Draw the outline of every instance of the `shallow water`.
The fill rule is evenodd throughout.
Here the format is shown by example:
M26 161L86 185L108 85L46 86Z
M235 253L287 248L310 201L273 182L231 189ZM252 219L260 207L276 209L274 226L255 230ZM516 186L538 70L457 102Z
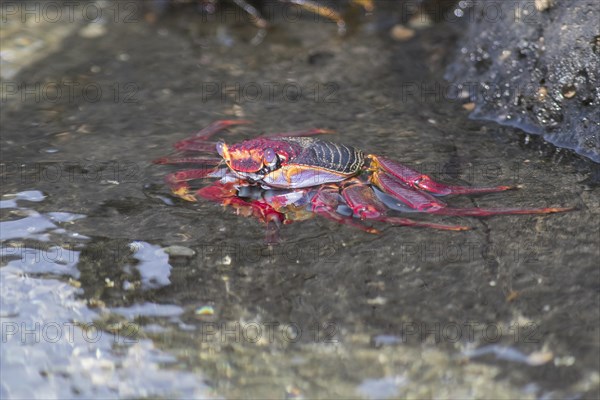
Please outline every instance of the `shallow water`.
M258 46L249 43L257 30L244 20L206 18L190 12L173 12L151 24L140 18L130 23L104 21L107 29L95 38L81 36L86 20L51 53L2 82L40 87L2 98L2 157L2 398L95 397L414 398L575 398L597 395L600 386L598 286L598 166L510 129L468 120L467 111L444 95L443 67L456 38L457 26L437 26L419 31L410 42L394 42L387 34L395 15L382 13L363 19L344 36L337 35L334 24L312 19L279 21ZM222 136L232 142L266 131L288 131L318 127L336 129L336 140L397 159L450 183L480 185L521 184L523 190L449 199L454 206L577 206L578 211L548 216L506 216L482 219L418 215L413 218L476 227L469 232L446 232L378 225L384 233L372 235L317 218L282 227L282 244L265 245L264 225L207 202L188 203L172 197L161 179L171 168L151 164L152 160L169 152L171 144L220 118L254 119L254 126L232 130ZM60 82L64 91L57 97L42 90Z

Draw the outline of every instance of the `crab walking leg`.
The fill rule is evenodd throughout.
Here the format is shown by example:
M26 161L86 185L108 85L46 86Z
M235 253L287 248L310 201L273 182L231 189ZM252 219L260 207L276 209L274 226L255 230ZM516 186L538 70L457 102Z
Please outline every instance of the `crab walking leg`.
M341 215L335 210L339 204L340 196L335 188L320 188L311 200L311 208L313 212L328 219L338 223L351 226L372 234L378 234L380 231L372 227L367 226L361 223L356 222L354 218Z
M277 222L283 222L285 216L270 205L265 202L257 200L253 200L247 201L237 197L233 197L231 198L226 198L223 202L224 205L229 205L235 208L237 213L247 216L251 215L260 220L266 223L274 221Z
M531 209L509 208L444 208L430 212L434 214L452 216L461 216L484 217L499 215L522 215L545 214L564 212L575 210L571 207L551 207L547 208L535 208Z
M343 189L342 195L347 204L353 211L357 215L362 219L366 219L403 226L420 227L431 228L441 230L463 231L471 229L471 227L455 225L448 225L410 220L412 219L385 216L386 207L375 195L373 191L368 185L360 184L354 184Z
M424 190L437 195L466 194L472 194L498 192L517 188L517 186L476 187L457 186L447 185L435 181L428 176L401 164L384 157L370 155L369 158L375 163L374 168L379 168L394 176L415 189Z
M289 3L294 4L300 7L316 14L320 16L336 22L338 27L338 31L343 32L345 29L346 25L344 20L340 14L334 10L330 8L311 0L282 0Z
M438 230L459 231L464 231L473 229L472 227L459 225L449 225L417 221L405 218L397 217L381 217L372 219L374 220L394 225L401 226L416 227L429 228Z
M403 183L398 181L392 176L384 172L375 172L372 177L373 182L385 192L412 208L416 210L439 215L458 216L469 216L482 217L498 215L540 214L545 214L570 211L574 208L535 208L531 209L509 208L450 208L443 202L429 194L424 192L420 192L407 186Z
M447 207L446 203L425 192L418 191L400 181L393 176L385 172L379 171L375 171L371 177L371 181L382 190L407 205L411 208L419 211L430 212Z
M194 143L208 140L214 135L219 132L229 127L237 125L252 124L252 121L246 120L220 120L212 123L195 134L194 136L175 143L174 147L178 149L185 146L190 143Z
M351 217L346 217L339 214L335 211L329 209L325 207L318 207L313 209L314 212L323 217L337 223L354 227L371 234L377 234L382 233L377 229L357 222Z
M222 159L211 158L191 157L162 157L153 161L154 164L168 165L183 164L195 164L210 165L215 167L222 162Z
M281 133L272 133L263 135L260 137L295 137L310 136L314 136L324 134L332 134L337 133L333 130L325 129L312 129L310 130L304 130L296 131Z
M268 22L263 18L258 10L253 6L244 0L233 0L235 4L241 8L253 18L253 22L258 28L263 29L268 28Z
M381 201L375 197L374 193L370 187L361 183L360 181L356 180L356 182L346 187L342 191L342 196L348 206L352 209L353 213L363 219L373 219L378 218L385 214L386 210L386 206Z
M197 139L188 139L175 143L173 147L180 151L192 151L210 153L215 153L216 149L217 142L208 142L201 139Z

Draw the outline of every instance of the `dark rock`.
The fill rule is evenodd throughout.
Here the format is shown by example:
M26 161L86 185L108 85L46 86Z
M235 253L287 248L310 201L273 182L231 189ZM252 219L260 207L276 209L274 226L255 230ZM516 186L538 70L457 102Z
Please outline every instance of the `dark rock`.
M455 84L461 97L476 104L472 117L478 119L492 120L504 125L514 126L530 133L543 135L546 140L558 146L573 149L580 154L600 162L600 11L600 2L596 0L549 0L521 1L489 1L477 2L463 17L473 19L453 64L448 68L446 78Z

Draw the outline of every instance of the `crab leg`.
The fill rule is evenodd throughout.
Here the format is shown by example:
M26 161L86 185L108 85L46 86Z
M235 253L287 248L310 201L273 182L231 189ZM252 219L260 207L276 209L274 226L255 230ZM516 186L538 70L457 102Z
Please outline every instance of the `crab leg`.
M515 215L538 214L546 214L571 211L575 208L569 207L551 207L547 208L522 209L518 208L444 208L430 212L433 214L453 216L464 216L483 217L499 215Z
M208 142L201 139L191 138L193 139L188 139L178 142L173 145L177 150L182 151L192 151L210 153L214 153L216 148L217 142Z
M254 121L246 120L219 120L212 123L195 134L195 138L202 140L207 140L215 134L231 126L240 125L252 124Z
M472 194L487 193L503 191L518 188L515 186L477 187L455 186L443 184L435 181L430 177L408 167L384 157L370 155L369 157L375 164L375 168L379 168L394 176L415 189L424 190L437 195L464 194Z
M393 176L385 172L377 171L372 174L371 181L382 190L410 207L418 211L432 212L446 207L445 203L431 195L425 192L421 192L410 187L406 184L400 181Z
M161 158L154 160L153 163L158 164L164 165L187 164L200 164L216 166L222 161L222 159L210 158L212 159L207 158L193 157L161 157Z
M384 215L386 211L386 207L375 195L373 191L368 185L360 184L356 184L347 187L342 191L342 195L348 205L353 211L357 215L362 219L369 219L401 226L424 227L442 230L449 230L458 231L471 229L470 227L464 226L439 224L417 221L405 218L393 217L389 217Z
M220 120L212 123L198 132L192 137L175 143L174 147L181 150L190 149L185 147L191 144L205 141L209 139L214 135L219 132L231 126L247 124L251 124L253 121L245 120ZM211 149L209 151L214 150L215 143Z
M440 230L458 231L462 231L471 230L472 228L468 226L456 225L446 225L442 224L432 223L417 221L405 218L397 217L382 217L374 219L375 220L394 225L400 226L419 227L430 228Z
M270 205L262 201L254 200L247 201L237 197L230 197L223 200L223 205L229 205L234 207L237 213L246 216L251 215L260 220L266 223L273 221L284 222L285 216Z
M509 208L450 208L438 199L427 193L416 190L395 179L395 177L383 172L375 172L372 176L372 181L385 192L412 208L416 210L434 214L454 216L472 216L481 217L499 215L540 214L544 214L569 211L573 208L535 208L531 209Z
M374 196L374 193L369 186L362 184L359 182L346 187L342 191L342 196L347 204L352 210L354 214L360 217L360 219L375 219L385 214L386 208L382 202Z
M294 4L300 7L316 14L320 16L336 22L339 32L344 32L346 24L344 20L340 14L334 10L330 8L311 0L283 0L289 3Z
M259 29L264 29L268 27L268 22L263 18L258 10L253 6L244 0L233 0L236 5L241 8L247 13L254 19L254 23Z
M313 209L314 212L323 217L332 221L336 222L340 224L351 226L359 229L368 233L377 234L381 233L378 229L371 227L358 223L351 217L346 217L339 214L335 211L329 209L325 207L318 207Z
M355 227L366 232L375 234L380 233L380 231L372 227L356 222L354 218L341 215L335 211L339 204L340 196L335 188L330 188L326 189L320 188L311 201L311 207L312 211L328 219L338 223Z

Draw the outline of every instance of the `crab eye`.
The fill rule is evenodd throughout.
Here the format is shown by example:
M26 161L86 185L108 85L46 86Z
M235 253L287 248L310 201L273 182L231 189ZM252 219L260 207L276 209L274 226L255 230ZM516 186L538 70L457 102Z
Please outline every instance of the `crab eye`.
M277 159L277 155L273 149L272 148L268 148L266 149L265 149L263 157L265 163L270 165L271 164L275 163Z
M223 141L219 141L216 145L216 149L218 153L221 157L223 157L224 151L224 143Z

